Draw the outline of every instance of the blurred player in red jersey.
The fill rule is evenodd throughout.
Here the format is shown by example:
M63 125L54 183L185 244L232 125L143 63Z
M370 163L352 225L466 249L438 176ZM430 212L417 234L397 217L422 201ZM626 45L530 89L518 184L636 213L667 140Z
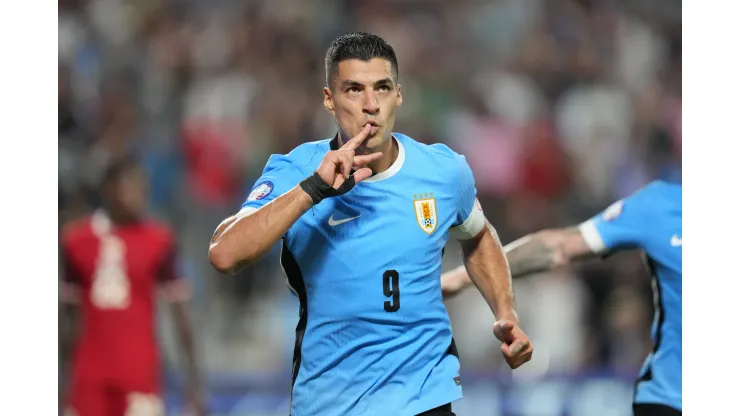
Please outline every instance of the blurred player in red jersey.
M189 287L176 273L176 253L174 237L167 226L144 218L147 201L147 181L143 171L133 159L126 159L110 165L104 176L102 187L104 207L88 217L69 224L62 232L62 246L63 278L61 296L71 323L71 332L62 344L62 359L65 364L71 359L71 372L65 414L80 416L164 416L164 406L160 394L160 363L156 338L155 295L158 288L172 304L179 340L184 350L189 378L189 399L194 411L201 415L204 411L200 376L195 358L192 332L184 302L189 298Z

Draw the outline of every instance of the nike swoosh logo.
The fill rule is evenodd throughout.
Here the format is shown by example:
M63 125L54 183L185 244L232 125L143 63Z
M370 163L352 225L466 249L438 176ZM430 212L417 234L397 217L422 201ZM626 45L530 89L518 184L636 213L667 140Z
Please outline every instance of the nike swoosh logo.
M355 217L347 218L339 220L334 220L333 215L328 219L328 224L333 227L350 221L360 217L362 215L359 215Z
M672 237L670 242L673 247L677 247L682 246L682 238L678 237L677 233L676 235L675 233Z

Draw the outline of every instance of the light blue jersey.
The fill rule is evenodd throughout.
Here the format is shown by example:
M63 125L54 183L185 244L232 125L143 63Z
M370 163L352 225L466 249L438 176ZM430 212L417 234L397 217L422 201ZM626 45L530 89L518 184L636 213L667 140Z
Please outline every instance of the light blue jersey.
M646 360L636 387L634 403L649 404L659 404L672 407L680 411L682 407L682 185L656 180L629 197L612 205L603 212L581 225L581 231L592 250L597 254L623 249L638 248L644 251L653 279L655 306L655 317L652 329L654 348Z
M427 146L401 134L393 134L400 150L397 159L389 169L358 184L345 195L324 200L302 215L283 238L281 260L290 287L300 300L300 316L296 331L291 411L292 416L415 415L461 398L460 366L440 286L443 249L451 232L462 239L477 235L486 223L477 201L473 175L464 158L443 145ZM243 206L242 214L258 209L296 186L316 170L327 152L337 148L337 138L300 145L288 155L273 155Z

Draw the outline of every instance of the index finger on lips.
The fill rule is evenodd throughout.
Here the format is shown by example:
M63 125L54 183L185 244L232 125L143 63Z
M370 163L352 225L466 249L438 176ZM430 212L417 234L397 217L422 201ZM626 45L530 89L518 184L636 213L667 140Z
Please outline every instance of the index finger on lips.
M348 150L346 149L352 150L356 149L367 137L370 131L372 126L370 124L366 124L363 128L360 133L345 143L339 150Z

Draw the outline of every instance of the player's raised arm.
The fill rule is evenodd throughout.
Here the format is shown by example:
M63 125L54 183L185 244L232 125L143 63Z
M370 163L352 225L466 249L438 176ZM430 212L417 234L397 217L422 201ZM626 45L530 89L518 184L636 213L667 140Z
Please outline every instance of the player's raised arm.
M314 174L306 178L295 178L296 171L286 168L271 172L270 180L261 180L254 189L260 193L249 199L240 213L227 219L219 225L211 241L209 251L209 259L214 268L223 273L233 273L261 258L289 229L302 214L325 198L341 195L352 189L355 184L371 176L372 172L366 165L382 156L380 152L367 155L356 155L355 150L367 137L372 127L368 123L359 134L348 141L338 150L328 152ZM281 187L293 186L286 193L275 193L274 199L264 198ZM248 205L251 199L258 207ZM264 191L257 190L261 186L265 187Z

